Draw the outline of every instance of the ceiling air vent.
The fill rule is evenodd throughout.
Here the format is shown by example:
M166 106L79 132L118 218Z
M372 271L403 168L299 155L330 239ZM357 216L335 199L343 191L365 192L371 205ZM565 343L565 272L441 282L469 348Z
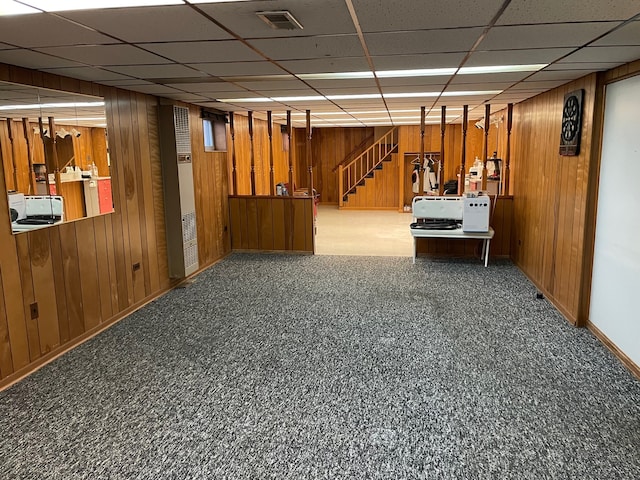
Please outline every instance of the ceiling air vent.
M290 30L299 29L303 29L303 27L289 11L282 10L284 11L271 11L255 12L259 17L273 29Z

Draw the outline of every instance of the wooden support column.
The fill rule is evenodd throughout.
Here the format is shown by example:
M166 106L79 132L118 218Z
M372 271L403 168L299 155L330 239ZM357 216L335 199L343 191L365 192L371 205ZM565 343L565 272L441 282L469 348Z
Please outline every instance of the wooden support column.
M267 111L268 134L269 144L269 151L270 179L270 195L273 196L275 195L274 164L273 140L272 117L272 111Z
M28 165L29 169L29 193L35 196L36 192L36 181L34 168L33 163L33 154L31 136L32 132L30 131L29 120L27 117L22 119L23 128L23 132L26 144Z
M503 183L504 187L502 193L504 195L509 195L510 183L510 171L511 149L511 135L513 116L513 103L509 103L507 113L507 133L505 163L505 168L503 173L504 179Z
M468 105L464 105L463 108L462 133L461 154L461 159L460 176L458 182L458 195L462 195L464 192L465 181L466 171L466 142L468 122Z
M289 195L293 195L294 181L293 156L293 148L294 148L292 136L291 111L287 110L286 114L287 124L287 133L289 140L289 150L288 154L289 172Z
M441 139L440 156L438 178L438 191L439 195L443 195L444 191L444 183L443 178L444 174L445 154L445 141L446 119L446 106L443 105L441 108Z
M48 117L49 132L52 143L52 150L51 154L52 156L51 160L53 165L54 171L54 176L56 188L56 195L60 195L62 190L61 185L58 157L56 147L56 143L55 124L54 117ZM46 194L50 194L49 189ZM65 202L65 210L67 204ZM66 218L66 211L65 216Z
M237 167L236 160L235 141L234 118L234 112L229 112L230 135L231 137L231 148L232 170L232 195L238 195L237 180Z
M420 156L419 160L420 170L421 172L424 165L425 151L425 138L424 140L425 132L425 123L426 111L425 106L421 106L420 129ZM426 181L424 183L424 175L418 175L418 183L421 184L421 188L418 190L425 194Z
M49 150L46 144L44 132L44 126L42 121L42 117L39 117L38 120L40 135L43 144L45 167L45 176L46 194L50 194L50 189L49 174L52 163L50 156Z
M19 191L18 182L17 166L16 159L16 155L14 142L13 135L13 122L11 118L6 119L8 133L8 137L10 145L11 163L12 168L13 190L15 191Z
M342 165L338 165L338 180L339 202L339 207L343 207L344 203L344 169Z
M483 163L482 177L481 190L485 191L487 187L487 170L488 148L488 138L490 127L491 122L490 118L491 110L491 105L486 103L485 107L484 130L483 153L482 159Z
M253 112L249 110L248 115L248 125L250 144L250 175L251 193L252 197L256 195L256 188L255 167L255 163L253 133Z
M312 158L311 145L312 135L310 110L306 110L306 147L305 151L306 155L306 164L307 166L309 179L308 194L311 198L313 195L313 173Z

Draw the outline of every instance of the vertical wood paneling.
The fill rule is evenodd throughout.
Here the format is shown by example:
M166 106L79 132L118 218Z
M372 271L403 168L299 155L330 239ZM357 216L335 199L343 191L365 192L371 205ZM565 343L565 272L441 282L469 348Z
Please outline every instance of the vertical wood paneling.
M573 324L578 321L584 249L586 205L590 158L592 154L592 137L600 132L593 132L594 101L597 84L593 74L537 96L514 107L514 134L515 138L513 156L517 160L517 173L512 175L515 198L513 207L514 225L512 236L512 256L516 263L566 316ZM565 93L580 88L585 89L581 146L579 155L567 157L558 154L563 101Z
M29 372L48 356L74 344L83 334L118 318L127 310L162 292L173 283L168 275L161 168L159 152L156 98L0 64L0 80L28 83L43 87L72 90L81 93L104 96L107 115L115 213L16 235L11 234L8 216L0 216L0 384ZM216 160L205 165L203 184L212 186L202 190L197 200L207 213L197 220L208 224L204 243L207 248L203 267L230 251L228 217L225 153L214 153ZM106 146L103 132L84 132L74 143L77 164L84 166L86 152L93 149L91 154L102 175L106 175ZM39 317L31 321L29 305L38 302ZM5 168L0 170L0 190L7 190ZM16 146L22 149L23 130L15 130ZM7 197L0 195L0 211L7 211ZM140 270L133 272L132 265L139 262ZM34 155L42 155L34 147Z

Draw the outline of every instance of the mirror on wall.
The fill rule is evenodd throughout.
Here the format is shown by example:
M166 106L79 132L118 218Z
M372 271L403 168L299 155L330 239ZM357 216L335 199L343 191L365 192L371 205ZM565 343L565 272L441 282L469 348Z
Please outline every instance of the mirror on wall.
M108 146L104 102L102 98L4 82L0 82L0 155L9 202L9 212L13 234L68 221L113 212L109 151Z

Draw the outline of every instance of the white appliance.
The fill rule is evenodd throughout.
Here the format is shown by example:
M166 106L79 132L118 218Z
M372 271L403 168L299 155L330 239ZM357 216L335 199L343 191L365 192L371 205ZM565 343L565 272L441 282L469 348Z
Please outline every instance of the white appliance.
M479 196L477 197L463 197L462 231L467 232L489 232L490 203L490 197L486 196Z
M62 196L46 195L40 196L24 196L25 216L17 220L11 224L14 233L40 228L64 221L64 202Z
M11 210L14 210L17 216L16 220L23 219L26 217L26 206L25 195L22 193L13 192L8 194L8 203L11 215ZM13 216L10 217L13 219Z
M193 172L191 152L191 141L189 123L189 108L175 105L159 105L159 122L161 154L164 189L164 200L169 273L171 278L183 278L195 272L199 268Z

